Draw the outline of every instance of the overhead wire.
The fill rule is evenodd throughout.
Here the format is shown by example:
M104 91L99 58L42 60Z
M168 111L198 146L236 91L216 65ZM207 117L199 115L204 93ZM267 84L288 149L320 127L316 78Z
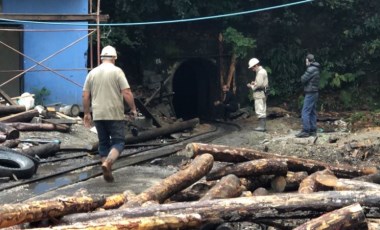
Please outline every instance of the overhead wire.
M184 19L169 20L157 21L137 22L126 23L95 23L97 24L89 23L78 23L56 22L45 22L39 21L19 20L0 18L0 21L15 23L31 23L36 24L59 25L82 26L108 26L112 27L117 26L137 26L150 25L165 24L180 23L207 20L223 18L237 16L272 10L282 8L313 2L315 0L304 0L300 1L262 8L245 11L238 12L218 15L192 18Z

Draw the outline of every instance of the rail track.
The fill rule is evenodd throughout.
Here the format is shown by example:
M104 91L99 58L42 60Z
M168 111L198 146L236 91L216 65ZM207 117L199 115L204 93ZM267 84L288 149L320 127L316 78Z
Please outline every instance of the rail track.
M58 154L57 156L41 162L37 174L30 179L0 183L0 204L21 202L30 198L70 185L88 180L97 177L101 175L100 160L96 155L85 152L75 152L70 154ZM134 165L138 165L157 158L161 158L169 156L183 149L188 143L195 142L209 142L222 136L230 132L240 130L238 125L231 123L217 122L210 125L210 129L192 136L175 141L167 139L162 139L163 143L156 144L128 145L114 165L113 169L115 170ZM17 191L17 197L15 194L13 191Z

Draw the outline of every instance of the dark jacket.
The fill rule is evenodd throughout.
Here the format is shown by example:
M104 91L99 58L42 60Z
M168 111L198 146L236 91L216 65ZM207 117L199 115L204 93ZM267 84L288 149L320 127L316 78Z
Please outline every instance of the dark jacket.
M224 106L226 106L230 108L230 110L234 112L235 111L238 109L238 105L236 96L231 92L229 91L227 91L225 97L224 101L223 102Z
M301 77L301 81L304 86L304 91L305 93L309 93L318 92L320 77L320 64L317 62L312 62L307 68L305 72Z

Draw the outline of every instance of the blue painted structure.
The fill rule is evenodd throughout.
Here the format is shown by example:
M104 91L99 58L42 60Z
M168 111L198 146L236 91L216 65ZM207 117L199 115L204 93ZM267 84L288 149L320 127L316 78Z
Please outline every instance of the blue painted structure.
M78 83L80 86L68 81L54 73L41 66L37 65L33 70L45 70L43 71L29 71L24 74L24 92L38 93L44 87L51 93L44 101L45 105L56 103L67 104L82 104L82 87L87 73L88 45L88 30L87 22L76 22L82 25L64 25L25 23L20 23L26 31L23 33L22 52L27 56L39 62L47 58L60 50L64 50L42 63L44 65L51 69L60 69L59 73L74 82ZM88 0L3 0L3 13L60 14L88 14ZM37 64L24 56L23 67L25 70ZM69 48L63 49L67 46L75 42L82 37L85 38ZM33 32L27 30L50 30L42 32ZM63 29L68 31L53 31Z

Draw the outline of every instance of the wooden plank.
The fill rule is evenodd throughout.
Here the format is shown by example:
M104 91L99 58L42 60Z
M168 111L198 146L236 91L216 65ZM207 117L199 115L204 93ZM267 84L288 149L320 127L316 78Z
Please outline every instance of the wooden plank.
M135 99L135 104L139 111L145 116L152 119L153 120L153 124L157 126L157 127L161 127L163 126L160 122L160 121L155 118L155 117L149 110L142 102L140 99L136 98Z
M0 90L0 96L6 101L10 104L13 105L17 105L17 104L16 102L12 100L12 98L1 89Z

